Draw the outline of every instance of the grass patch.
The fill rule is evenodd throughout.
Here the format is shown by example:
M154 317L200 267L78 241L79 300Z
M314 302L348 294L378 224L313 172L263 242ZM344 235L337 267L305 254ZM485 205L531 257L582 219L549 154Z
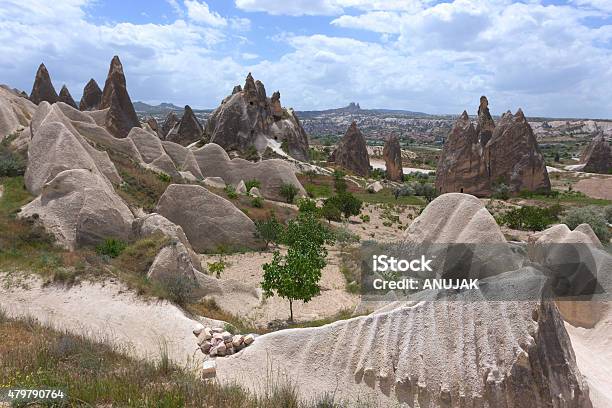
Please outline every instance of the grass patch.
M561 191L555 190L549 194L540 194L525 192L521 192L519 198L515 198L508 200L511 202L521 201L521 199L533 200L540 203L552 205L553 204L564 204L574 206L589 206L593 205L598 206L604 206L611 205L612 201L604 199L599 199L590 197L578 191Z
M392 191L388 189L384 189L379 192L373 194L364 192L360 193L356 193L355 196L361 200L366 203L411 205L424 206L428 203L426 201L423 197L417 196L401 196L396 199Z
M225 311L220 308L214 299L204 299L197 303L193 303L186 305L186 310L195 315L201 316L205 316L209 318L227 322L230 326L225 329L233 333L253 333L264 334L270 331L250 324L239 317Z
M213 381L202 381L189 371L176 366L162 352L162 358L156 362L141 361L127 357L119 350L104 343L91 341L85 338L43 327L35 322L16 321L0 315L0 387L41 388L63 387L68 397L66 405L71 407L88 406L145 407L202 407L215 406L228 408L327 407L339 407L327 397L324 402L316 401L305 403L298 399L295 387L289 384L269 384L269 393L257 398L238 386L223 386Z
M355 317L350 309L343 309L339 311L339 312L332 316L320 319L302 322L296 322L288 326L291 328L301 328L318 327L335 322L341 320L346 320Z

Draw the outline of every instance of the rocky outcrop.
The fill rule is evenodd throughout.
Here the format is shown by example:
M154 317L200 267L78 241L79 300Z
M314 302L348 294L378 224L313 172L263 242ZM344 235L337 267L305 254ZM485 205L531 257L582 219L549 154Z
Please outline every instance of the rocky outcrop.
M383 150L383 159L385 160L386 170L386 176L388 180L401 182L403 180L403 171L401 147L397 135L391 135L385 142Z
M161 139L162 138L161 133L161 129L157 121L154 117L149 117L146 121L146 126L147 124L149 130L153 133L159 138Z
M44 64L41 63L37 71L35 79L31 93L29 98L33 103L38 104L43 101L46 101L52 104L58 101L58 96L53 85L49 74Z
M184 113L181 119L165 136L165 140L179 144L183 146L187 146L192 143L198 141L202 138L203 130L202 126L194 114L189 105L185 105Z
M447 139L440 157L436 173L436 187L439 193L454 192L462 192L482 196L489 196L502 184L508 186L511 193L518 193L522 191L550 191L550 182L544 159L532 130L520 108L513 116L509 111L503 115L496 127L488 111L488 101L483 96L479 110L478 124L475 129L466 112L457 120Z
M220 177L226 184L237 185L240 181L257 180L261 183L260 190L263 196L272 200L285 201L279 192L283 184L291 184L298 188L298 196L305 196L305 191L295 175L295 170L287 161L279 159L264 160L255 163L239 158L231 159L223 148L213 143L209 143L193 152L203 177Z
M20 94L14 92L5 85L0 85L0 142L9 135L28 127L32 117L37 107L30 101L20 96Z
M98 110L102 99L102 91L99 87L96 81L92 77L89 81L84 88L83 94L80 101L79 108L81 111Z
M588 145L582 154L581 161L584 165L581 171L594 173L609 174L612 169L612 153L609 144L601 131Z
M167 134L178 124L179 120L179 119L176 114L172 111L170 112L169 112L164 121L161 127L162 139L165 139Z
M60 244L70 249L98 244L109 238L113 238L128 241L132 235L132 228L133 216L128 207L115 192L110 184L103 176L88 169L78 168L59 172L48 182L44 184L40 196L24 207L20 213L21 217L30 217L42 223L46 230L53 234Z
M133 127L140 127L140 123L128 93L123 68L118 56L114 56L111 62L107 78L105 84L100 105L100 109L104 109L109 108L106 119L105 127L116 137L125 138Z
M243 88L235 87L232 94L224 99L208 120L205 130L205 135L209 141L218 144L228 151L236 151L243 154L254 147L261 156L270 143L279 145L291 156L299 160L307 161L309 152L308 138L297 117L293 111L280 107L280 93L275 92L271 98L267 97L264 85L259 81L255 81L250 72L247 77Z
M68 89L65 84L63 85L60 91L59 96L57 101L65 103L70 106L76 109L78 109L78 108Z
M484 147L492 137L495 129L495 124L491 115L489 111L488 104L488 100L485 96L481 96L480 100L480 104L478 110L478 116L476 130L480 144Z
M184 185L172 184L166 190L158 202L156 212L162 215L172 222L182 227L193 248L199 252L208 252L217 250L221 247L231 249L262 249L265 245L255 238L255 225L247 216L229 201L212 193L203 187L195 185Z
M204 327L203 325L199 325L192 331L197 338L197 342L198 346L203 353L212 357L222 357L232 355L249 346L255 341L255 336L251 334L245 335L237 334L233 335L221 328ZM203 372L204 375L214 374L215 370L209 370L209 372Z
M346 132L344 136L336 148L332 153L329 160L337 165L358 175L365 177L369 176L370 168L370 164L365 139L357 126L356 122L353 121Z

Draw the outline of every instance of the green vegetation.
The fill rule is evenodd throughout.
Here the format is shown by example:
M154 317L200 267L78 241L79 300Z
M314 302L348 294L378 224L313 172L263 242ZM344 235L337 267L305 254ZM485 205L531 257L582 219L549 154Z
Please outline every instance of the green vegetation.
M606 215L608 211L603 211L599 208L590 206L589 207L577 208L572 208L567 211L565 215L561 218L561 222L567 225L570 229L574 229L579 225L584 223L589 224L597 236L604 244L609 242L610 238L610 233L607 224Z
M259 188L261 187L261 183L259 180L255 179L250 179L252 180L248 180L245 182L246 190L248 193L254 187Z
M228 184L224 189L225 194L226 194L229 199L234 200L239 197L234 186L230 184Z
M275 216L271 217L263 220L259 220L255 221L256 233L257 237L261 239L266 243L266 247L268 247L270 243L279 244L283 230L283 225L277 220Z
M251 200L251 206L255 208L262 208L264 207L264 203L262 198L260 197L253 197Z
M324 203L322 207L320 208L319 212L320 216L324 218L329 222L333 221L337 222L341 221L342 214L341 211L336 204L328 199Z
M111 238L107 238L103 243L99 244L96 248L96 252L101 255L106 256L113 258L117 258L126 248L127 244L123 241Z
M0 142L0 177L15 177L24 175L26 167L26 162L25 158L9 149L8 146L8 138Z
M158 172L158 177L162 182L169 183L173 180L171 178L168 174L161 172L159 174Z
M209 263L207 263L208 269L210 273L215 275L218 280L221 276L221 274L225 269L227 265L223 258L222 258L217 261Z
M504 183L501 183L493 187L493 192L491 197L495 199L505 200L509 199L511 195L509 186Z
M375 168L370 171L370 177L374 179L379 180L383 179L386 177L386 173L385 170L379 168Z
M283 184L282 184L279 192L281 196L285 199L287 203L293 203L294 200L296 196L299 191L297 187L294 185L290 183L285 183Z
M299 199L297 203L298 207L300 213L312 213L316 214L317 213L319 209L318 209L315 201L311 199L303 197Z
M204 381L189 370L178 367L170 361L165 347L160 344L160 358L156 361L143 361L124 356L123 351L105 343L91 341L82 337L44 327L33 321L17 321L0 314L0 387L43 388L63 387L68 397L66 403L68 407L109 406L138 408L145 407L161 407L168 408L217 406L227 408L266 408L289 407L296 408L341 407L328 398L309 402L300 401L293 385L262 379L262 383L267 387L262 396L257 397L236 385L223 386L214 381ZM16 406L34 406L31 402Z
M324 245L332 243L333 238L328 229L318 221L312 213L302 213L294 220L290 221L282 234L281 241L288 246L287 254L282 256L278 250L274 252L272 261L263 265L264 275L261 285L266 297L275 294L289 300L290 314L289 320L293 322L293 300L300 300L307 302L320 293L319 282L321 278L321 270L325 267L327 252Z
M578 191L565 191L554 190L545 193L541 192L535 192L523 191L518 194L518 198L525 199L535 200L547 204L567 204L573 206L587 206L591 205L600 206L606 206L612 204L610 200L592 198Z
M519 208L515 208L500 215L496 221L501 225L505 225L513 229L535 231L540 231L553 224L559 220L559 215L563 209L558 205L554 205L550 207L523 206Z

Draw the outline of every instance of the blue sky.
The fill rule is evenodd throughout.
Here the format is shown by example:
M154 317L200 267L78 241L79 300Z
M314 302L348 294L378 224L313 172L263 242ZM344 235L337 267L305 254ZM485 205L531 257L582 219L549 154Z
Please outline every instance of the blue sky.
M494 114L521 107L530 116L612 118L612 0L458 0L448 1L414 0L193 0L121 1L113 0L0 0L0 83L30 91L37 65L44 61L58 90L65 82L77 100L85 84L92 76L102 86L111 57L117 53L123 62L132 99L153 103L168 102L202 108L214 108L250 71L265 84L269 94L279 89L282 103L298 110L335 108L356 100L365 108L389 108L441 113L475 112L480 94L487 95Z

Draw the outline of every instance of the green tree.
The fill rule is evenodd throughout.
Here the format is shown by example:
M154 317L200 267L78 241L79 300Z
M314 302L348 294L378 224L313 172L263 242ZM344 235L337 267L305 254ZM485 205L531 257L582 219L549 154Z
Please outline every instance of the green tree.
M300 300L307 302L320 293L319 282L321 278L321 270L325 267L327 252L324 244L333 242L333 235L310 213L302 213L294 220L290 221L286 229L283 233L283 242L288 245L287 255L281 255L279 251L275 251L271 262L263 265L264 275L261 285L266 296L276 295L289 300L290 314L290 321L293 321L293 300Z
M283 230L283 225L277 221L277 219L273 216L267 219L255 221L256 232L256 236L261 239L266 243L266 249L271 242L276 244L280 241Z
M342 170L336 169L333 174L334 182L334 188L336 193L339 194L343 193L347 191L347 184L345 178L345 174Z
M317 213L318 209L315 201L311 199L305 197L301 198L297 201L298 208L300 213Z
M327 199L324 203L320 210L320 215L324 218L329 222L334 221L338 222L342 220L341 219L342 214L335 201L331 199Z
M292 203L299 190L296 186L290 183L285 183L281 186L280 191L280 195L285 199L287 203Z

